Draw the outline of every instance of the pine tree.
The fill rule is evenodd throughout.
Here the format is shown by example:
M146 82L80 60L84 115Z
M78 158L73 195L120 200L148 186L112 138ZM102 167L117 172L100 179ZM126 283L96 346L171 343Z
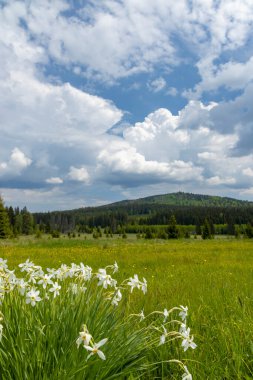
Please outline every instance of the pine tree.
M179 228L178 230L176 219L174 215L173 214L170 218L168 227L167 228L167 232L166 230L169 239L177 239L179 236Z
M210 225L208 219L206 218L204 222L204 224L202 230L202 238L205 239L210 239L212 238L212 234Z
M4 239L9 237L10 235L10 224L8 214L4 206L2 198L0 196L0 238Z

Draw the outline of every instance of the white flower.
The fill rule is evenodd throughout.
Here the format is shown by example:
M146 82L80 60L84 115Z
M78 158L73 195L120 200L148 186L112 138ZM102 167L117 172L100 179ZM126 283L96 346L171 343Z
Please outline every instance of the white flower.
M99 269L99 270L96 277L99 279L98 286L102 285L103 287L103 288L107 289L108 286L116 287L117 281L113 279L112 278L111 276L106 273L106 269Z
M129 282L127 283L131 288L131 292L132 292L134 288L138 288L139 290L140 286L140 282L138 278L138 276L136 273L133 278L129 278Z
M27 304L31 303L32 306L35 306L36 302L37 302L41 301L41 297L40 299L39 294L40 292L39 291L33 288L26 294L26 302Z
M88 266L84 266L84 264L82 263L80 263L79 270L79 276L83 278L85 281L89 281L91 279L92 275L92 268Z
M38 281L38 284L42 284L43 289L47 289L46 288L48 284L53 284L52 280L51 279L51 275L46 274L42 276L41 280Z
M118 272L119 268L117 263L116 260L113 266L113 273L114 273Z
M160 340L159 345L161 345L165 343L166 338L167 334L167 331L165 327L163 326L162 325L164 332L160 337Z
M80 291L84 293L87 291L87 287L83 286L80 286Z
M49 289L49 291L54 293L54 298L59 295L59 291L61 288L61 286L57 283L59 282L55 282L52 287L52 288Z
M144 310L143 309L139 315L140 317L140 321L144 320L145 318L144 314Z
M0 259L0 268L5 269L9 268L8 267L7 263L7 259L5 260L1 258Z
M179 331L181 334L185 333L187 331L187 327L185 323L181 323L181 325Z
M182 380L192 380L192 376L188 370L187 366L184 366L185 373L182 375Z
M140 282L141 288L141 289L145 295L146 291L147 293L147 282L145 278L143 278L143 282L141 284Z
M190 328L187 328L187 330L183 331L181 334L183 338L182 345L182 346L185 352L189 347L193 349L194 349L198 346L193 342L193 337L194 336L190 337Z
M164 318L165 317L163 322L165 323L169 315L169 313L167 309L164 309L163 316L164 314Z
M179 314L179 315L184 323L184 321L185 321L188 314L188 308L187 306L185 307L181 305L180 304L181 310Z
M111 304L117 306L119 305L117 304L121 301L122 297L122 294L120 290L118 289L112 300Z
M28 284L25 282L23 278L19 280L18 280L16 284L19 292L22 296L25 294L26 288Z
M90 342L92 338L92 336L88 331L86 326L84 324L83 329L83 331L79 332L79 336L77 340L76 339L76 343L79 349L79 347L82 343L83 345L84 346L89 346Z
M70 289L72 293L72 294L76 295L78 292L78 287L76 283L71 283L70 285Z
M34 263L30 261L29 260L28 258L25 263L23 263L19 264L20 269L21 267L21 272L26 271L26 272L30 272L34 269L31 268L34 266Z
M97 354L102 360L106 360L106 358L104 354L99 348L103 345L108 341L108 338L106 338L95 344L91 347L87 345L84 346L87 351L91 351L92 352L88 355L87 360L93 355Z

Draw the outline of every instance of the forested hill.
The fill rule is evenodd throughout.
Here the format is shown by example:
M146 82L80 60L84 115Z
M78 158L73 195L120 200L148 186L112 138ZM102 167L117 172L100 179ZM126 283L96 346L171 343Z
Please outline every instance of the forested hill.
M246 207L253 206L253 202L245 201L227 197L213 196L197 194L188 193L180 192L175 192L177 193L172 193L160 195L156 195L138 199L134 200L125 200L107 205L98 207L100 208L104 208L121 207L135 205L161 205L184 206L193 206L216 207Z
M243 201L231 198L227 198L215 196L199 195L179 192L169 194L153 196L134 200L126 200L98 207L89 207L66 211L59 211L44 213L37 213L33 214L36 225L44 225L47 230L56 229L63 232L70 231L77 228L80 231L95 227L110 227L111 231L116 231L118 226L141 225L166 225L173 214L179 225L202 225L207 217L212 224L227 224L231 225L235 224L240 225L250 223L253 225L253 202Z

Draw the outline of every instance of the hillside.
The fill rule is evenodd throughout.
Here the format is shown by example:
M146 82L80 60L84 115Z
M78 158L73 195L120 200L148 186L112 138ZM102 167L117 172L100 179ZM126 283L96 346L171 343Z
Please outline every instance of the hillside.
M116 207L120 207L139 205L160 205L183 206L192 206L215 207L238 207L236 208L253 206L253 202L245 201L227 197L213 196L180 192L173 193L158 195L150 196L133 200L125 200L107 205L101 206L95 209L109 208Z

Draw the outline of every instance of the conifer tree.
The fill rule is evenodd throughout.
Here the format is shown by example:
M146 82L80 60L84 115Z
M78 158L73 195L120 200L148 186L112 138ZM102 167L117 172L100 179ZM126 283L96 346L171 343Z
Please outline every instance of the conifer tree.
M4 206L2 198L0 196L0 238L4 239L9 237L10 235L10 224L8 214Z
M202 230L202 238L205 239L210 239L212 238L212 234L210 224L207 218L206 218L204 222L204 224Z
M169 240L170 239L177 239L179 236L179 230L177 224L176 219L174 215L173 214L170 218L168 227L166 232L167 232Z

